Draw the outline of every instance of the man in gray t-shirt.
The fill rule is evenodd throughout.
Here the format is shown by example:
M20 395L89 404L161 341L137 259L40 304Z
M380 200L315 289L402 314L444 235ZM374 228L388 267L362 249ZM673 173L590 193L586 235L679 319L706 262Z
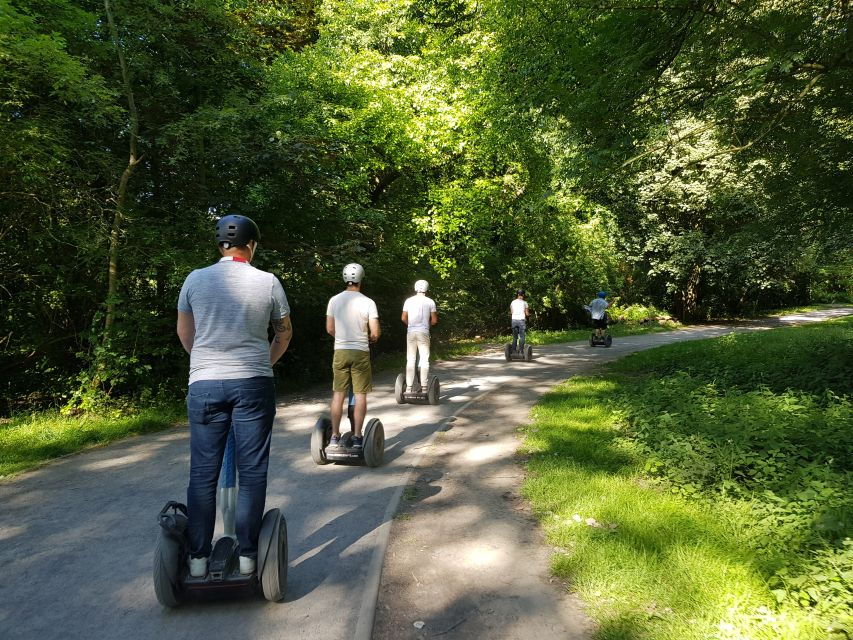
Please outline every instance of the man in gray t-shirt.
M269 325L289 317L290 310L283 287L275 275L255 268L246 261L232 255L224 255L216 264L190 272L181 290L178 302L178 311L183 314L191 314L193 318L194 337L190 354L190 371L189 384L202 380L242 379L256 377L273 377L271 346L267 338Z
M282 285L273 274L256 269L251 264L260 236L257 225L246 216L228 215L217 223L216 236L222 258L214 265L193 271L186 279L179 295L177 333L190 358L190 373L187 405L191 434L191 457L190 480L187 491L189 559L190 572L193 577L205 577L210 553L216 513L216 486L229 433L233 430L240 483L236 512L236 531L240 552L240 572L248 575L256 570L257 548L265 497L272 425L275 415L275 391L272 366L285 352L292 335L289 306ZM275 333L272 343L267 340L267 329L271 324Z

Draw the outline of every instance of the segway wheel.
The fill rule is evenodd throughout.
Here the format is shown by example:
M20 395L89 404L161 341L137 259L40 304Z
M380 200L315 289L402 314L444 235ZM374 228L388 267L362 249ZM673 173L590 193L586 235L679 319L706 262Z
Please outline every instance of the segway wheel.
M604 346L609 348L612 344L612 338L610 335L606 335L604 343Z
M533 358L533 350L531 345L527 345L525 351L525 359L527 362L531 362Z
M405 374L399 374L396 378L395 385L395 397L397 404L404 404L405 400L404 398L405 382Z
M427 394L429 405L438 405L440 397L440 383L437 376L429 376Z
M594 347L595 345L595 338L594 333L590 335L589 343L590 347Z
M385 440L384 433L384 428L380 420L376 418L373 418L368 421L364 430L363 449L365 464L370 467L376 467L382 464L384 456L384 444Z
M315 424L312 432L311 441L311 452L312 458L317 465L326 465L328 461L325 455L325 448L330 442L332 430L331 420L327 418L320 418Z
M181 542L160 527L154 551L153 579L156 596L161 605L168 607L177 607L182 601L182 592L180 586L180 565L183 560Z
M270 509L264 516L259 537L258 552L258 576L263 596L269 601L278 602L284 599L287 579L288 551L286 521L279 509Z
M505 358L506 362L511 360L511 356L512 350L511 344L507 344L506 343L504 352L505 354Z

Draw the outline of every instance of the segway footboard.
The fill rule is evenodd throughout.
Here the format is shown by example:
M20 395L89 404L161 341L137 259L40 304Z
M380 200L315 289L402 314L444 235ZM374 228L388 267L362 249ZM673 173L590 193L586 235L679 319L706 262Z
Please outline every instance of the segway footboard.
M426 387L423 386L420 381L420 374L418 373L415 378L413 386L415 390L410 392L406 387L404 374L398 374L395 384L395 397L398 404L423 404L438 405L440 401L440 383L436 375L429 375Z
M525 344L523 349L519 349L513 350L511 344L505 344L504 353L506 361L520 360L529 362L533 360L533 352L532 345Z

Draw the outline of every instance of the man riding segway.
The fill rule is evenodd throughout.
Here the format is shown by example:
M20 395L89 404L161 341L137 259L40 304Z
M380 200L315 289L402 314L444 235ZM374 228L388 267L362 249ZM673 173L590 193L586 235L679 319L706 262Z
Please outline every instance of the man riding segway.
M344 267L342 274L346 289L329 300L326 317L326 331L334 337L333 378L333 390L331 406L331 417L332 433L329 446L337 448L340 441L340 425L343 413L343 402L351 387L355 397L352 446L356 450L363 448L362 428L367 410L367 393L372 390L372 378L369 343L377 341L380 336L378 311L375 302L360 292L365 272L361 265L352 262Z
M187 535L189 575L199 579L207 574L215 521L217 481L229 432L233 429L240 483L236 509L236 534L239 547L239 573L247 576L256 571L258 544L265 499L272 426L276 411L272 365L285 353L292 336L290 310L284 290L276 276L251 266L260 238L260 232L253 220L241 215L228 215L219 220L216 227L216 241L222 258L211 266L193 271L185 280L179 296L177 332L183 346L190 355L190 373L187 406L191 435L190 483L187 492ZM268 342L267 329L270 324L275 334L272 343Z
M525 345L526 331L526 322L530 315L529 306L525 299L525 291L519 288L516 293L516 299L511 302L510 307L512 338L512 343L505 345L505 358L507 361L514 360L520 360L531 361L533 356L531 345Z
M523 352L525 343L526 325L527 318L529 317L529 306L525 299L525 291L522 289L518 289L516 299L511 302L510 306L512 337L512 350L515 352Z
M430 328L438 323L438 316L435 302L426 295L429 286L427 280L418 280L414 286L416 294L405 301L400 319L407 327L407 354L406 377L406 388L410 393L416 390L412 388L415 380L416 365L419 357L420 380L422 384L428 379L430 350Z
M612 344L612 339L607 329L608 325L607 310L610 304L606 301L607 293L604 291L599 291L596 298L584 307L590 314L594 330L590 338L590 346L594 347L601 345L608 347Z
M438 316L435 302L425 294L429 286L427 280L418 280L414 286L416 294L405 300L400 320L407 326L407 361L405 374L399 374L395 383L395 397L398 404L413 403L439 404L440 384L436 375L429 376L430 341L430 328L438 323Z

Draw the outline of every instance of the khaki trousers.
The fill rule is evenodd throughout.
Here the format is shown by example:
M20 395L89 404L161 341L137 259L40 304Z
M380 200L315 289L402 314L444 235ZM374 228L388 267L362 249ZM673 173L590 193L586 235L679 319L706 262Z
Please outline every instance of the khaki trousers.
M427 378L429 371L430 343L430 337L429 333L417 332L411 332L407 334L407 355L406 378L406 388L411 389L415 376L415 371L418 357L420 361L420 378L421 384L424 388L427 383Z

